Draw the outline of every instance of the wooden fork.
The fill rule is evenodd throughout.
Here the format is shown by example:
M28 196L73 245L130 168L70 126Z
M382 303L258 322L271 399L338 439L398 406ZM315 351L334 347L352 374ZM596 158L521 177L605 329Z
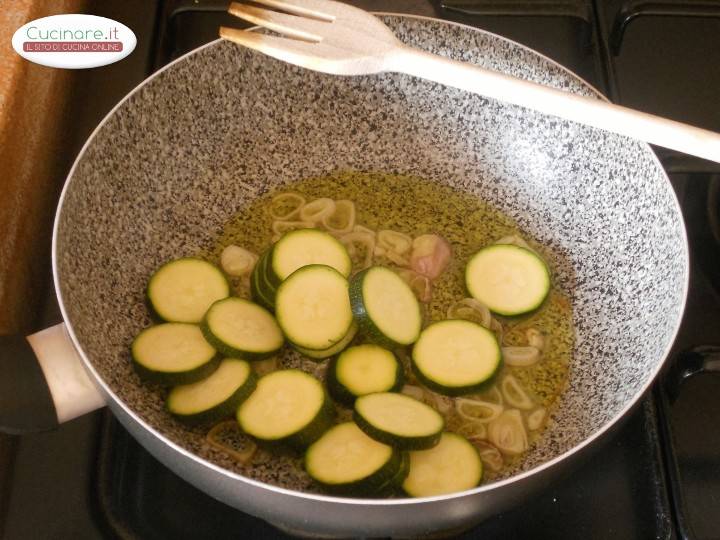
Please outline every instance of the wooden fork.
M220 37L245 46L286 62L313 70L336 75L363 75L385 72L403 73L595 127L720 163L720 134L599 100L580 96L476 66L432 54L406 46L399 41L388 27L373 15L358 8L330 0L253 0L269 9L232 2L228 11L233 15L287 37L281 37L224 27L220 27Z

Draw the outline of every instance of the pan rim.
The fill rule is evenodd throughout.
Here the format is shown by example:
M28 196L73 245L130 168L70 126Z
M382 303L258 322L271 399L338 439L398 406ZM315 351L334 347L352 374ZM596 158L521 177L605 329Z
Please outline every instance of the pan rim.
M51 254L53 282L61 313L69 336L81 359L84 366L105 397L123 410L126 415L159 441L184 457L223 476L230 481L246 483L256 488L265 489L278 494L306 500L352 506L412 506L441 501L449 501L501 489L550 469L583 450L612 430L641 399L655 381L670 353L679 331L687 303L690 276L689 249L687 231L682 216L682 211L677 195L661 162L649 144L638 141L651 156L662 174L680 220L680 229L682 237L684 279L680 312L670 339L661 357L643 385L618 413L582 442L541 464L502 480L460 492L421 498L373 499L339 497L293 490L252 479L219 466L193 453L166 437L150 425L129 407L116 395L94 367L82 348L75 333L64 304L58 272L58 231L65 198L77 167L96 136L108 120L133 96L148 83L176 64L206 48L215 46L224 40L217 39L192 50L170 62L144 79L122 98L103 118L88 137L78 154L66 178L57 204L53 227ZM598 98L609 101L599 90L565 66L526 45L491 32L464 24L426 16L380 11L372 11L374 15L423 20L471 30L514 45L532 54L554 66L580 82Z

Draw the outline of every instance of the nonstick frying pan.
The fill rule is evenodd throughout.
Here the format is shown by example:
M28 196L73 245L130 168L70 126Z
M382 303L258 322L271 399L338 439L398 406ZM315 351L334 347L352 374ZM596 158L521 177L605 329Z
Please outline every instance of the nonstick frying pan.
M688 251L681 213L666 174L647 144L402 75L390 74L354 78L330 76L300 69L218 40L179 59L140 85L103 120L79 155L63 191L56 220L52 252L55 284L65 323L21 341L4 341L4 380L14 381L2 399L0 418L6 432L46 426L104 404L149 451L178 474L221 501L293 532L325 536L416 536L462 529L536 494L618 424L648 388L662 366L681 319L688 283ZM162 392L141 383L130 365L129 344L139 330L150 323L142 294L149 273L164 261L211 247L226 221L256 198L291 181L340 170L380 171L410 174L445 183L494 204L548 249L556 283L572 298L577 339L567 388L544 434L511 477L465 492L430 498L373 500L340 498L298 491L272 462L251 478L239 464L206 444L203 430L184 428L165 413ZM417 47L600 99L596 90L554 62L516 43L476 29L432 19L395 15L382 15L401 40ZM40 368L27 357L38 356Z

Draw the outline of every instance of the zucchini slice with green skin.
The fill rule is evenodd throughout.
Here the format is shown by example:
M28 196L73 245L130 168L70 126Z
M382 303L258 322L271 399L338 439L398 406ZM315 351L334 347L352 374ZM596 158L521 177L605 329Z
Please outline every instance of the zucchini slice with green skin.
M166 402L169 412L178 419L191 425L214 422L233 415L239 406L252 392L255 388L257 378L249 363L243 360L235 359L224 359L213 373L206 378L196 383L174 387L169 393Z
M466 266L465 275L466 286L472 297L486 305L492 312L505 316L518 316L535 310L540 307L548 295L551 285L550 272L545 262L534 252L519 246L508 244L495 244L482 249L473 255Z
M275 243L272 249L266 273L270 284L277 287L294 272L302 267L310 265L326 265L333 268L346 278L350 275L352 264L350 257L344 245L328 233L317 229L297 229L286 233Z
M270 311L274 311L274 305L275 289L271 290L265 283L264 272L267 264L268 252L265 252L259 259L254 268L250 278L250 286L252 299L261 306Z
M415 497L427 497L462 491L474 488L481 483L483 472L482 462L476 449L468 440L459 435L447 432L442 434L440 441L435 447L425 450L410 452L410 468L409 473L402 485L404 491L409 495Z
M353 323L350 328L350 329L343 339L333 346L323 350L308 349L292 344L293 348L305 356L311 359L319 362L326 359L334 356L340 353L347 348L357 334L357 325Z
M340 342L347 334L353 322L348 293L348 283L345 277L332 267L323 265L309 265L298 269L281 284L277 291L275 311L278 323L288 340L295 345L306 349L325 350Z
M327 491L332 493L357 496L373 494L396 478L403 464L402 453L369 437L353 422L346 422L333 427L309 447L305 455L305 468L309 475Z
M416 376L423 384L435 392L449 396L457 396L481 391L489 385L502 366L502 353L494 333L478 324L467 320L455 320L451 319L434 323L425 328L413 348L411 365Z
M422 325L422 316L417 298L407 283L393 271L385 267L373 266L355 275L350 283L350 295L353 314L359 325L361 333L371 341L388 348L396 348L410 345L418 339Z
M365 395L357 398L355 402L353 418L359 427L368 435L378 441L403 450L414 450L431 448L438 442L445 425L443 417L433 408L411 397L400 393L385 392Z
M334 413L332 405L324 390L322 383L310 375L296 369L274 371L258 379L256 390L238 408L237 419L242 429L248 434L260 440L288 444L297 448L303 448L314 442L332 425Z
M403 386L404 380L402 365L391 351L374 344L366 344L350 347L332 359L328 367L326 381L330 395L337 401L345 405L352 406L358 396L379 392L392 392L397 391Z
M261 269L261 279L259 283L262 292L274 303L278 285L272 283L269 277L269 267L273 249L273 245L266 251L266 259Z
M261 292L257 282L259 278L257 274L253 273L250 279L250 292L252 300L267 310L272 312L274 309L274 304L269 300L263 296Z
M228 297L231 291L229 283L226 277L220 269L214 265L201 259L188 257L174 260L164 264L153 273L149 280L147 288L147 296L151 309L161 320L171 322L199 323L210 306L218 300Z
M281 330L271 313L264 308L248 300L236 297L232 297L215 302L207 312L201 326L203 333L208 341L222 354L229 357L236 357L248 360L260 360L273 355L282 347L284 340Z
M409 452L403 451L401 453L401 463L395 475L391 478L377 490L377 496L384 497L390 496L402 489L402 485L409 473L410 465L410 461Z
M134 340L131 347L131 353L135 370L144 381L171 386L194 383L208 376L215 371L219 363L217 352L207 341L197 325L185 323L163 323L142 330Z

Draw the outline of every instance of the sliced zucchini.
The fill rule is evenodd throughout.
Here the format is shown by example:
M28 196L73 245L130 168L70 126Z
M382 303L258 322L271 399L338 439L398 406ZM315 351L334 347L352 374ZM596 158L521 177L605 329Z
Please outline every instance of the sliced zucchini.
M423 330L412 351L412 365L414 373L423 384L432 390L445 395L454 396L478 392L490 384L502 365L501 349L494 333L478 324L464 320L446 320L431 324Z
M170 386L194 383L210 375L217 368L219 361L216 350L208 343L197 325L185 323L163 323L145 329L138 334L131 346L131 353L135 370L146 381Z
M274 310L274 306L275 290L268 287L265 281L264 273L267 266L268 252L265 252L260 258L256 264L251 275L250 281L251 295L254 301L266 309L271 311Z
M365 495L372 494L396 478L403 464L402 453L369 437L352 422L346 422L333 427L309 447L305 455L305 468L310 476L328 491L339 494L354 495Z
M357 333L357 325L353 323L348 332L343 338L343 339L336 344L326 349L320 350L308 349L294 345L293 346L297 351L313 360L321 361L338 354L347 348Z
M282 333L273 316L264 308L248 300L235 297L230 297L214 303L207 312L201 326L206 339L219 351L225 356L242 358L248 360L260 360L273 355L281 348L284 342Z
M253 273L250 278L250 294L253 301L264 308L269 311L274 311L274 304L268 299L263 296L258 285L258 279L260 279L257 274Z
M419 336L422 324L421 310L416 297L409 285L398 275L387 267L374 266L359 273L351 280L350 291L352 311L360 327L361 333L374 342L389 348L406 346L415 342Z
M242 429L251 436L261 440L285 443L302 449L316 440L331 426L333 419L333 409L320 381L308 374L296 369L289 369L272 372L260 378L254 392L240 406L237 413L237 419Z
M403 370L401 364L392 352L377 345L371 344L365 344L348 348L338 356L332 359L328 367L326 383L331 396L337 401L348 406L352 406L356 398L363 395L379 392L390 392L397 391L402 387L404 379Z
M409 473L402 486L407 494L414 497L427 497L467 490L476 487L481 482L483 474L482 462L476 449L468 440L459 435L445 432L442 436L438 444L431 449L410 452L410 468Z
M402 451L402 461L395 475L388 479L377 491L377 495L386 497L392 495L401 489L403 483L409 474L410 462L409 452Z
M274 303L278 285L273 283L270 279L269 275L270 269L270 262L274 245L267 251L265 262L261 270L262 272L262 278L260 285L262 292Z
M276 318L286 337L294 344L305 349L325 350L341 341L347 334L353 322L348 293L348 282L339 272L330 266L320 265L309 265L298 269L281 284L276 294Z
M157 269L150 278L147 289L147 296L151 307L158 317L165 321L174 322L199 323L207 310L214 302L230 295L230 286L225 276L219 268L209 262L195 258L182 258L167 263Z
M503 316L516 316L538 309L548 295L551 283L549 269L543 260L534 252L519 246L508 244L496 244L482 249L472 256L466 267L465 275L466 287L473 297L487 306L492 311Z
M169 393L166 402L169 412L181 421L191 424L197 424L216 421L234 414L239 406L252 392L255 388L257 378L247 361L236 359L224 359L210 376L196 383L174 387Z
M371 394L359 397L355 401L353 418L358 425L366 434L382 443L404 450L411 450L431 448L439 441L445 423L443 417L431 407L411 397L400 393L385 392Z
M277 286L299 268L310 265L326 265L335 269L346 278L350 275L352 263L346 248L340 242L327 232L315 229L297 229L286 233L277 241L273 247L266 275L272 285Z

